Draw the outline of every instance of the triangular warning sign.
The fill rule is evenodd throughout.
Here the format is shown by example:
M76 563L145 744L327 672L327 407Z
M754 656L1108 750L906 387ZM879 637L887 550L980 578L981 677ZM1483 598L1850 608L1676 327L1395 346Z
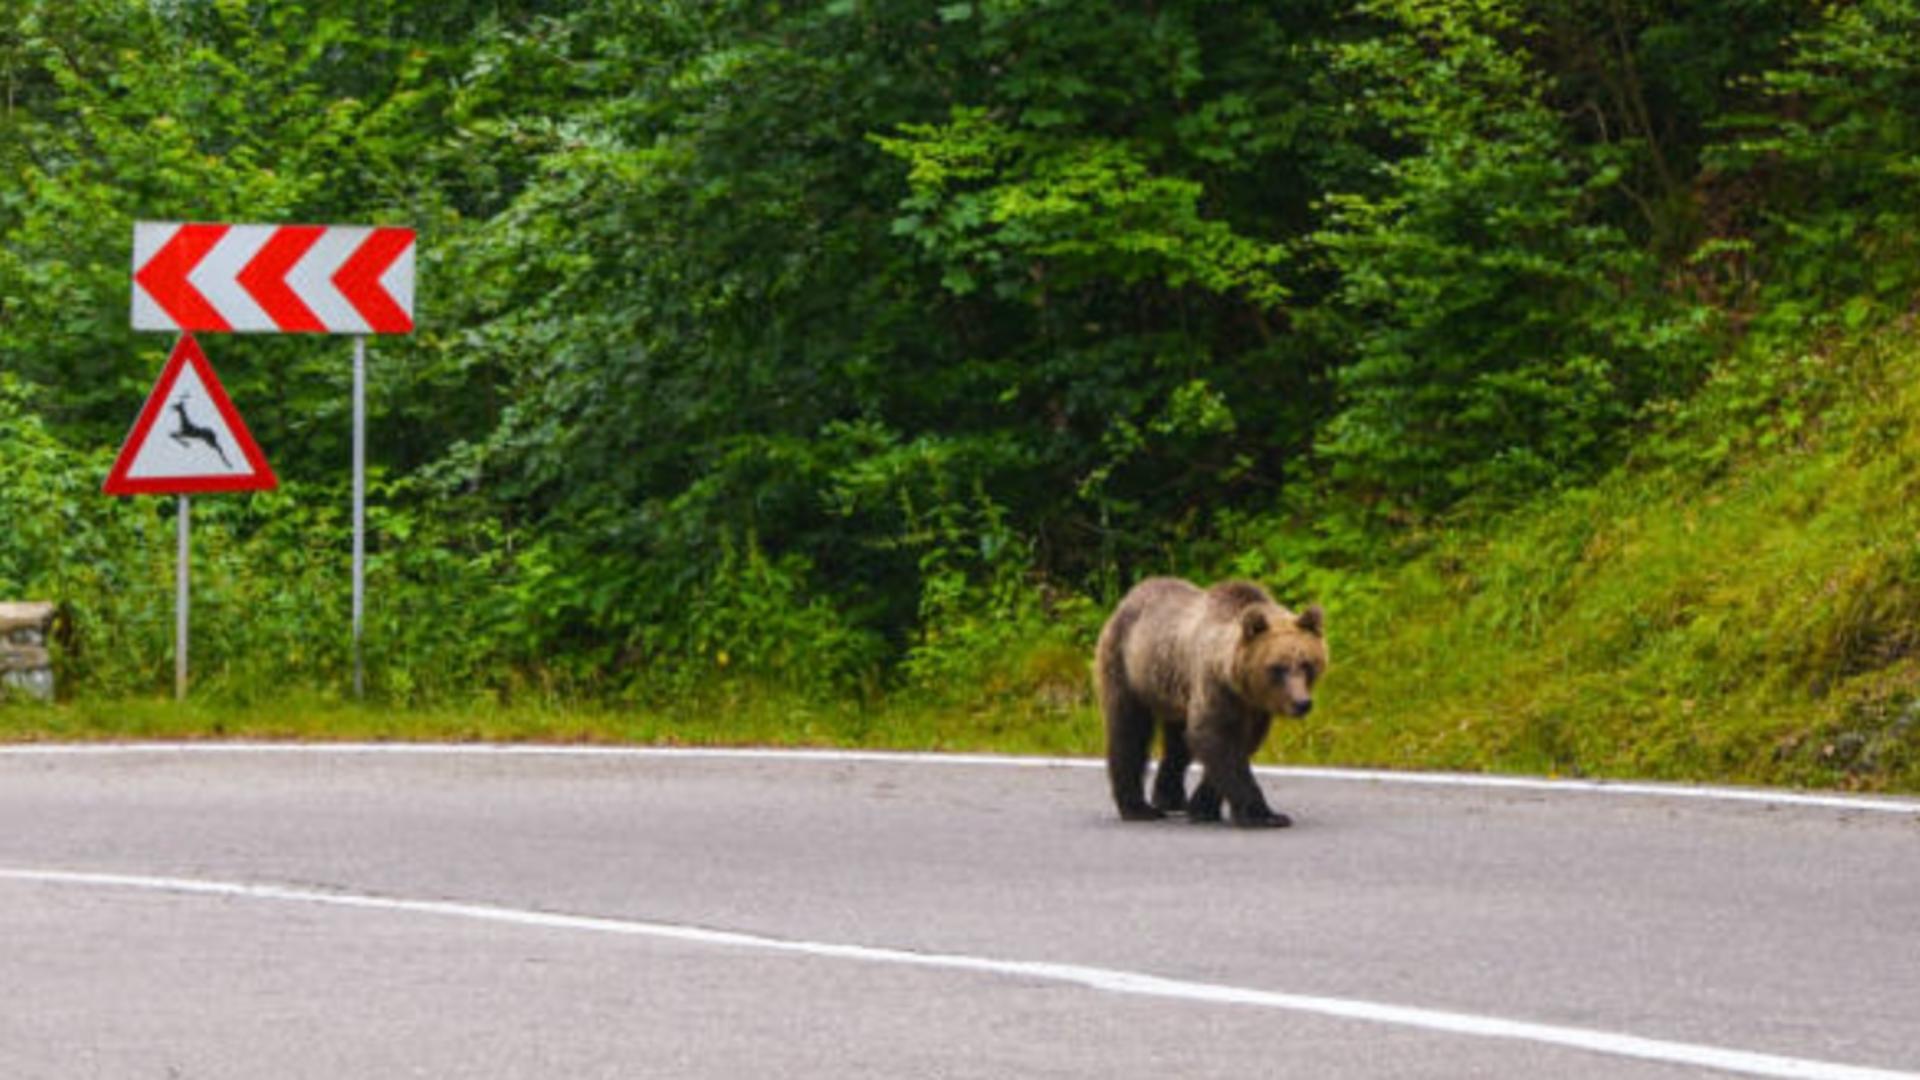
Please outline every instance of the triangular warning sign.
M278 481L192 335L182 335L120 451L102 490L109 495L188 494L274 489Z

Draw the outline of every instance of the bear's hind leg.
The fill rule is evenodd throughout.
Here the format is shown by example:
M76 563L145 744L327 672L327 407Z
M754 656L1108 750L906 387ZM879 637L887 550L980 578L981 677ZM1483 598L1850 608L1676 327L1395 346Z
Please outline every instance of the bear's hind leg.
M1123 821L1159 820L1164 814L1149 804L1144 796L1145 772L1150 755L1154 721L1144 704L1123 693L1103 694L1103 710L1106 715L1108 769L1113 798Z
M1151 806L1165 813L1177 813L1187 811L1188 799L1185 790L1185 774L1192 760L1191 753L1186 741L1183 725L1176 723L1162 724L1163 752L1154 780Z

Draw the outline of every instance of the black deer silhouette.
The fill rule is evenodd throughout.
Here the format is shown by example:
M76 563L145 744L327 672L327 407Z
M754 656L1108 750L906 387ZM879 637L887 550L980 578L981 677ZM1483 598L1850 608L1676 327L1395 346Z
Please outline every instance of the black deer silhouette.
M233 466L220 446L217 433L214 429L194 424L188 416L185 407L188 396L184 395L170 407L177 413L180 427L169 436L184 447L189 440L198 440L203 442L218 455L227 469L231 470Z

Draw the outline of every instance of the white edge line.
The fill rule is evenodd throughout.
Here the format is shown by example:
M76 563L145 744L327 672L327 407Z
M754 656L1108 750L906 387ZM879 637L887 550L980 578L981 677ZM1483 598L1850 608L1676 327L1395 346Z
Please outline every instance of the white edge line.
M130 742L126 743L0 743L0 756L239 755L348 755L657 758L788 761L833 764L873 763L1054 769L1105 767L1102 758L906 751L733 747L601 746L497 743L412 743ZM1920 801L1897 798L1828 794L1775 789L1459 773L1300 766L1255 766L1257 774L1284 779L1475 788L1546 793L1702 800L1920 816Z
M125 889L323 906L466 919L538 929L598 933L861 962L979 973L1076 985L1100 992L1262 1008L1466 1036L1529 1042L1625 1058L1699 1067L1752 1076L1825 1080L1920 1080L1920 1073L1897 1071L1449 1011L1352 999L1287 993L1168 978L1116 969L1063 963L1005 960L960 954L918 952L883 947L780 938L687 925L564 914L465 902L418 900L280 886L179 878L0 867L0 880L42 885Z

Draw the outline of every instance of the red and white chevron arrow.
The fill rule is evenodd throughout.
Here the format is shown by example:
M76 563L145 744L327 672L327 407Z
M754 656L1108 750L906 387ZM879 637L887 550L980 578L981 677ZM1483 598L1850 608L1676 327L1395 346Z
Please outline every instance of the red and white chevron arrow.
M226 332L369 334L409 333L413 328L414 230L388 227L177 223L135 223L131 322L135 330Z

